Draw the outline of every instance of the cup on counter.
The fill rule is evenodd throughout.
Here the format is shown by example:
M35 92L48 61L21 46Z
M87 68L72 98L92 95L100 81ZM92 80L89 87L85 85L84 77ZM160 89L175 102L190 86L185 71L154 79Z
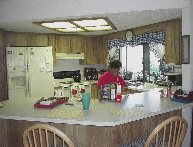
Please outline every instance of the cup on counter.
M82 100L83 110L85 111L89 110L90 104L90 93L86 92L85 92L83 93L82 94Z

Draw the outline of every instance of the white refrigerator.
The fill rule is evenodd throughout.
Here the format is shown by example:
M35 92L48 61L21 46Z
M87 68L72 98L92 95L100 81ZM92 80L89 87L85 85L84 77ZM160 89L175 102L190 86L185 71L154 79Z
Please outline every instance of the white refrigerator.
M52 47L50 46L46 47L6 47L7 67L8 92L9 96L10 99L16 97L14 98L21 97L30 97L34 98L37 97L39 98L44 97L50 97L54 95L54 83L53 70L53 66Z

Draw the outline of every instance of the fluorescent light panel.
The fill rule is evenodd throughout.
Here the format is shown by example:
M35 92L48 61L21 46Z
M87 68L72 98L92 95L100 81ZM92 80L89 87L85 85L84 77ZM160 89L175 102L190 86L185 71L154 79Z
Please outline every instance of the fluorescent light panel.
M47 23L43 23L40 25L50 28L71 28L76 27L76 26L68 22L51 22Z
M74 32L93 31L106 31L111 30L116 27L113 27L109 24L108 24L106 20L102 18L90 19L86 18L88 19L75 20L63 21L50 22L46 22L38 23L41 25L45 27L59 31L66 33Z
M73 21L75 23L80 26L84 27L89 26L99 26L108 25L108 23L103 19L97 19L95 20L87 20Z
M93 27L86 27L84 28L90 31L97 31L108 30L112 30L111 26L97 26Z
M80 28L66 28L62 29L63 28L59 29L55 29L62 32L81 32L86 31Z

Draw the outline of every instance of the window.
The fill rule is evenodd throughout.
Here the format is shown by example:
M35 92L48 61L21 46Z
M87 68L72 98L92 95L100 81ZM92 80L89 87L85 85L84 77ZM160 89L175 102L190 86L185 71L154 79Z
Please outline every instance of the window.
M160 74L160 58L154 54L156 53L151 50L150 49L148 44L145 45L139 45L134 47L128 46L130 45L121 48L120 51L120 59L122 63L122 70L123 76L126 80L127 79L129 78L125 78L126 75L130 74L130 75L129 79L143 81L144 82L146 81L153 82L154 76Z
M132 47L128 45L128 46L123 47L120 52L121 56L122 67L122 71L123 75L125 73L132 73L132 79L136 79L138 76L142 76L143 66L142 61L143 63L143 45L139 45L134 47Z

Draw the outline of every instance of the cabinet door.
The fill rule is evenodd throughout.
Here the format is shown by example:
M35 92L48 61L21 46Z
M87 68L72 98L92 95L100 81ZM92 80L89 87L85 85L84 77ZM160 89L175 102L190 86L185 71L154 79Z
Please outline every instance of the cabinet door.
M66 35L59 35L57 36L56 37L56 52L59 53L70 53L71 52L70 47L70 36Z
M99 88L97 87L97 83L92 83L91 86L91 98L95 99L99 99L99 95L100 97L99 92Z
M100 36L98 43L98 64L106 64L107 54L107 49L105 45L105 41L102 36L101 38Z
M6 40L5 45L8 46L27 46L27 34L23 33L16 33L10 32L6 32L5 35L5 42Z
M48 46L48 36L43 34L28 34L27 37L27 46Z
M96 37L86 37L85 40L85 61L84 59L85 64L97 64L98 62L98 55L99 57L98 52L98 38Z
M72 53L77 53L84 52L85 44L85 37L83 36L71 36L70 39L70 49Z

